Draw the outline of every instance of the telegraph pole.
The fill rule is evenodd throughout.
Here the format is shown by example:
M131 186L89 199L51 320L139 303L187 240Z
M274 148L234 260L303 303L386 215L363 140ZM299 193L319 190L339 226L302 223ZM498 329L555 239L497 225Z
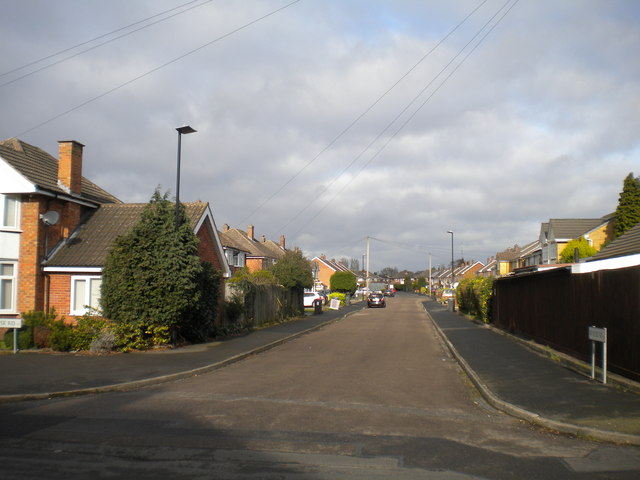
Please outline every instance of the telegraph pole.
M367 292L369 289L369 275L370 257L369 240L369 236L367 236L366 239L366 268L365 281Z

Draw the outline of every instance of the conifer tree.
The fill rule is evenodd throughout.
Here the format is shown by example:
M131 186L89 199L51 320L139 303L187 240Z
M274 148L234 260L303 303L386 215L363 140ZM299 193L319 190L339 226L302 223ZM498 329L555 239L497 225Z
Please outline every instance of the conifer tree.
M633 177L633 173L630 173L624 180L623 189L619 197L619 202L615 213L616 217L614 234L616 238L640 222L640 178Z
M157 189L142 214L140 222L127 234L118 238L110 250L104 267L101 300L104 315L117 322L143 326L150 325L168 327L174 333L179 330L184 319L190 316L190 310L197 309L201 299L202 266L198 256L197 239L185 217L184 207L179 204L180 228L175 227L175 204L169 201L166 194L161 195Z

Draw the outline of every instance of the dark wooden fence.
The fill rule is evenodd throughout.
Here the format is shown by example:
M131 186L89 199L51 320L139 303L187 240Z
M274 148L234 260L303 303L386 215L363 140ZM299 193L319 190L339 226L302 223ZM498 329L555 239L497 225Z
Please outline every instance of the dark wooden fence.
M303 289L289 289L276 285L256 285L249 289L245 290L237 288L230 284L227 284L227 299L234 295L238 295L244 299L244 310L240 321L246 326L252 328L259 327L265 324L282 321L286 319L304 314L303 303Z
M502 278L494 282L493 322L497 327L514 334L537 342L590 363L591 345L588 335L588 326L606 327L608 336L608 360L609 370L636 380L640 380L640 266L614 270L603 270L589 273L575 274L564 268L518 276Z

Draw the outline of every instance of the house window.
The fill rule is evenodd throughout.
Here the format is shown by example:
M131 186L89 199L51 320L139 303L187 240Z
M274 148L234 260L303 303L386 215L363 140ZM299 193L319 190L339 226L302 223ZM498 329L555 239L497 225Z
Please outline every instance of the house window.
M84 315L90 308L94 309L98 309L100 305L100 291L102 278L98 276L74 276L71 281L72 283L70 315Z
M0 312L7 313L15 311L16 278L17 270L15 263L0 263Z
M19 200L15 197L0 194L0 227L7 228L16 229L20 226L18 224L19 214Z

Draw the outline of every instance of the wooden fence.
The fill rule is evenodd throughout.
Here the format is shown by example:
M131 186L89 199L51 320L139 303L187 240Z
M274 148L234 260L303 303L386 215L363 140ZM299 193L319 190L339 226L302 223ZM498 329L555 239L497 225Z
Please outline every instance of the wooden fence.
M236 295L244 298L244 311L239 321L248 327L253 328L261 326L265 324L282 321L288 318L298 316L304 314L303 305L303 289L286 289L283 287L275 285L254 285L249 289L243 290L231 284L227 284L226 298L229 299Z
M591 343L588 338L588 326L606 327L608 335L608 362L610 370L635 380L640 380L640 266L621 269L596 271L589 273L573 274L566 267L543 272L498 279L494 284L494 292L492 321L499 328L573 356L586 362L590 362Z

